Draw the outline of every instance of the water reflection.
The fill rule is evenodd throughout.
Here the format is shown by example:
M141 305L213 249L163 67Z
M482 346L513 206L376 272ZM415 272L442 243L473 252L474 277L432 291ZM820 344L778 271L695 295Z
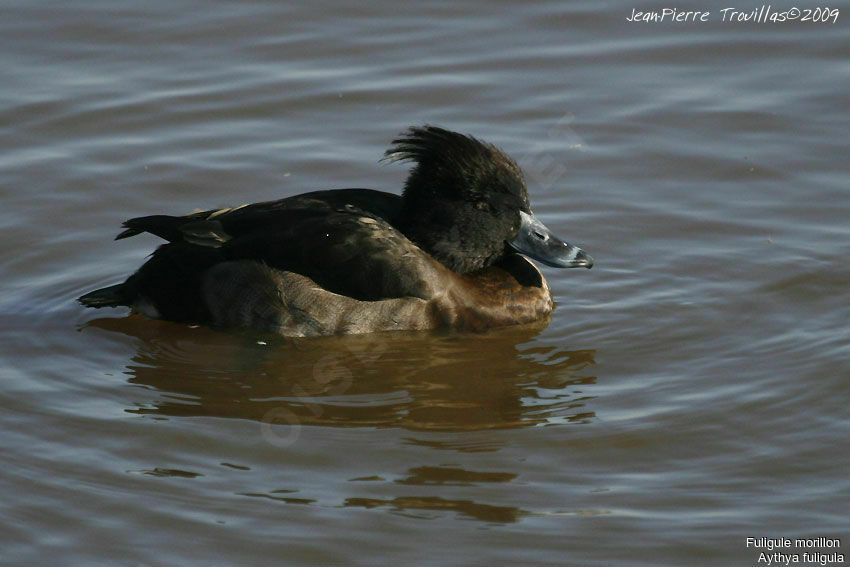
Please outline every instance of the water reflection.
M516 507L488 504L467 498L449 498L427 494L418 494L386 498L364 497L346 497L343 502L342 507L385 508L405 516L426 519L438 517L446 512L455 512L466 517L488 522L511 523L533 513ZM486 471L473 471L455 467L433 466L423 466L409 469L407 477L395 480L392 484L423 487L472 487L487 483L510 483L519 476L513 473ZM314 504L316 499L297 497L298 490L279 489L266 492L239 492L238 495L270 500L286 504ZM376 475L372 476L350 479L351 482L368 482L387 483L386 479Z
M515 522L522 516L529 514L517 507L482 504L469 500L455 500L438 497L398 497L391 499L359 498L350 498L346 500L345 506L370 508L381 507L390 507L409 516L425 519L439 517L439 514L426 515L422 512L432 512L455 511L466 517L488 522L507 523ZM420 514L413 514L413 510L419 510Z
M288 490L276 490L269 493L248 493L250 492L237 493L240 495L249 497L266 499L287 504L312 504L316 502L315 499L291 497L292 496L281 496L281 494L288 494L293 493L296 491Z
M579 392L582 385L595 383L595 377L584 372L594 361L595 350L578 351L526 345L544 326L515 328L482 334L392 333L358 336L288 339L249 332L227 333L135 317L92 320L83 330L104 329L134 338L136 352L126 370L130 382L160 391L160 398L126 411L133 413L166 416L212 416L261 421L268 441L285 446L296 425L325 425L342 427L397 426L413 430L447 430L461 431L529 426L543 423L586 422L595 416L586 406L593 397Z
M509 482L518 476L512 473L472 471L459 468L423 466L410 469L409 476L395 481L400 484L415 485L440 485L463 486L471 485L482 482Z

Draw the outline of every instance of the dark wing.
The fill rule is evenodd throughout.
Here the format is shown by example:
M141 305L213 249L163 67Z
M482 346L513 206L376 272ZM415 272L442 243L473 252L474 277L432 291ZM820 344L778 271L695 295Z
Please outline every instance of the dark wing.
M400 206L400 196L366 189L350 189L309 193L285 199L233 208L195 213L181 217L155 216L132 219L125 223L126 230L118 238L122 238L146 231L170 241L154 256L165 255L165 249L180 255L196 254L205 259L214 250L218 261L252 259L270 267L307 276L328 291L362 300L373 300L401 297L429 298L438 292L447 269L412 243L390 223ZM169 275L161 272L155 277L168 279Z
M343 189L335 190L316 191L278 200L197 212L181 216L156 215L133 218L124 222L122 226L126 229L116 236L116 240L147 232L171 242L187 240L202 245L217 247L232 237L255 231L265 226L279 224L281 213L294 210L329 212L353 207L385 219L389 223L393 223L401 206L401 198L397 195L371 189Z
M220 251L229 260L252 259L260 261L271 267L304 275L328 291L365 301L402 297L431 298L440 288L447 269L411 242L400 232L379 216L350 207L340 210L318 212L314 210L293 209L280 214L279 222L231 239L221 246Z

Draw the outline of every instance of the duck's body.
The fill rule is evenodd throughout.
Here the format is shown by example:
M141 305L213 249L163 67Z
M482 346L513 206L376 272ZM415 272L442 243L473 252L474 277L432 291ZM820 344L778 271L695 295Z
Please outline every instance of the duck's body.
M552 265L590 267L592 260L580 250L557 240L531 215L520 170L512 160L494 147L465 136L433 127L411 129L387 156L417 161L402 196L366 189L319 191L278 200L175 217L160 215L130 219L118 239L148 232L167 240L137 272L121 284L97 290L79 298L84 305L97 307L125 305L150 316L182 322L263 329L289 336L303 336L444 328L475 330L536 321L551 314L553 302L549 286L536 266L512 250L517 248Z

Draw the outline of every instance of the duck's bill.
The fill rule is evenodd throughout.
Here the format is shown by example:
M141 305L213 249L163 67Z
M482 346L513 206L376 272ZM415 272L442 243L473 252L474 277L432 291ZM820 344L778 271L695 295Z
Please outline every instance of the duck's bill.
M521 224L519 233L515 239L509 243L517 251L529 257L549 266L561 268L583 267L590 268L594 265L592 257L579 248L563 241L553 235L547 227L532 215L521 211Z

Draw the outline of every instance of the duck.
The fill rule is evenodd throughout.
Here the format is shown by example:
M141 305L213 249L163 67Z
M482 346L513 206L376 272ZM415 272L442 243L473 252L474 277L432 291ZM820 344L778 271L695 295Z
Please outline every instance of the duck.
M593 267L593 258L580 248L556 237L532 212L524 175L516 162L498 147L469 135L430 125L411 127L395 137L382 160L413 163L401 195L367 188L319 190L275 200L201 211L180 216L152 215L125 220L116 241L146 232L165 240L142 266L122 283L91 291L77 300L90 308L126 307L147 317L219 328L248 328L293 337L446 329L477 332L499 327L532 323L549 318L554 308L552 290L533 260L554 268Z

